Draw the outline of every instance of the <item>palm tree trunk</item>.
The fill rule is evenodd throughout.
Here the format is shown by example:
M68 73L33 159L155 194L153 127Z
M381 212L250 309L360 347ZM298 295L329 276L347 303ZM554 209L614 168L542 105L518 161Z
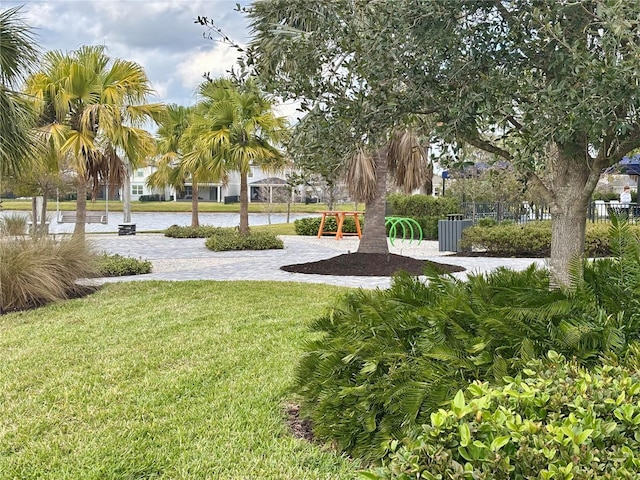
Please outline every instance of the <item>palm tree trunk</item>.
M126 172L123 179L122 195L123 207L123 223L131 223L131 169L129 161L125 159L125 170Z
M73 234L73 237L84 241L86 227L85 229L86 214L87 184L87 180L84 175L78 177L77 190L76 213L76 221Z
M192 186L192 213L191 228L195 228L199 227L199 205L198 196L199 194L198 189L198 185L196 181L193 181Z
M248 211L248 178L247 173L241 172L240 175L240 222L239 229L240 233L245 235L249 234Z
M358 253L378 253L389 254L386 232L385 223L385 206L387 175L387 161L386 150L380 150L374 153L376 173L376 194L365 204L365 218L364 227L358 250Z

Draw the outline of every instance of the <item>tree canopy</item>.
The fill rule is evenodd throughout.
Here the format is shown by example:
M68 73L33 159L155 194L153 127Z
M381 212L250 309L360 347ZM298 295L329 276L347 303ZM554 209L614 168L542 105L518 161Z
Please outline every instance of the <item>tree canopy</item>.
M269 89L286 99L303 100L310 108L317 106L350 123L351 139L386 144L390 132L416 114L428 117L436 124L433 134L446 144L454 145L465 142L509 160L539 186L552 211L554 226L551 265L558 282L568 284L570 257L582 253L586 207L602 169L619 161L624 154L640 146L640 68L640 2L636 0L590 0L549 2L537 0L484 1L394 0L298 2L294 0L255 1L249 14L254 32L247 63L254 66Z

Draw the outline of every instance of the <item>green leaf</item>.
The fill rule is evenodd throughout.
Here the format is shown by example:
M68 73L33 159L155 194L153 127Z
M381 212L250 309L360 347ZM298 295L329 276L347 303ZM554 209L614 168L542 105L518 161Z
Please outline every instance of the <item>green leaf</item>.
M471 436L469 425L466 422L459 425L460 444L463 448L464 447L468 446L470 442Z
M490 446L490 450L495 452L507 444L510 440L510 436L499 436L501 437L497 437L491 442Z

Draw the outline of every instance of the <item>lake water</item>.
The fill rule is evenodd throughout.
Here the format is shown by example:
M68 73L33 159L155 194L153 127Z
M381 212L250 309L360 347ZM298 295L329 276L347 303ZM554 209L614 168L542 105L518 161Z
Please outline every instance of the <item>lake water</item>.
M144 213L132 212L132 223L136 223L136 232L160 230L165 229L172 225L191 226L191 212L171 213ZM200 225L209 225L221 227L234 227L239 225L239 213L199 213ZM123 212L108 213L108 224L92 223L86 224L86 233L117 233L119 224L123 223ZM53 234L73 233L74 223L57 223L56 212L48 212L50 221L49 232ZM269 215L265 213L249 213L249 226L265 225L269 224ZM273 224L286 222L286 213L272 213L270 217ZM291 223L296 219L318 215L306 213L291 213L290 218ZM8 211L0 211L0 216L6 215L19 214L30 217L30 212L22 211Z

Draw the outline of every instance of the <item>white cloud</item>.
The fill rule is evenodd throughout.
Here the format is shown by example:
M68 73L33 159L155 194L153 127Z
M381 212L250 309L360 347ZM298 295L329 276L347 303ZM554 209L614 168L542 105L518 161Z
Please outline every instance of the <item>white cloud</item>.
M179 63L176 66L179 77L181 78L183 87L190 89L195 89L203 80L203 76L207 71L213 79L214 78L227 75L227 71L235 64L239 55L236 50L226 45L219 43L214 43L213 47L208 50L189 52L186 57Z

